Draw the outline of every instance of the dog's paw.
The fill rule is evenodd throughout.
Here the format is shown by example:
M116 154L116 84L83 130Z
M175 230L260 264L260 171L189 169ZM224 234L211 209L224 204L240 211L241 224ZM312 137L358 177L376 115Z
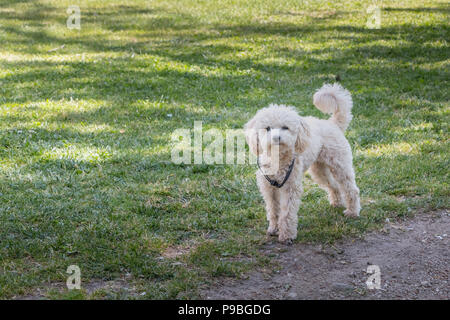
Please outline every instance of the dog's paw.
M335 208L341 208L345 207L344 203L340 201L330 201L330 205Z
M345 207L345 206L344 202L340 196L333 195L329 195L328 198L331 206L335 208Z
M357 211L347 209L347 210L344 211L344 215L348 217L352 217L354 218L359 217L359 212Z
M290 246L291 245L293 244L293 239L285 239L287 240L282 240L284 241L279 240L280 243L286 245Z
M267 230L267 235L270 236L274 236L278 235L278 229L276 227L272 227L268 226L270 227Z
M280 234L278 238L278 241L283 244L287 245L291 245L292 244L294 239L287 236L284 236Z

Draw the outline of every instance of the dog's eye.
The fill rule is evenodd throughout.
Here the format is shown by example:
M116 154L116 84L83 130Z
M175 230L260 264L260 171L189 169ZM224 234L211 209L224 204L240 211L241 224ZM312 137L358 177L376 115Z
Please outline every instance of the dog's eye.
M288 130L290 129L286 126L283 126L282 129L284 130Z
M269 127L267 127L266 130L269 131L272 129Z

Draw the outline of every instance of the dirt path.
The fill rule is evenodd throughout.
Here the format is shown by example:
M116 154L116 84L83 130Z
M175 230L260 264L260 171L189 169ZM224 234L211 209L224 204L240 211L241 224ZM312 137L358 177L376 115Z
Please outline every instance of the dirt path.
M262 250L278 259L279 270L262 270L251 273L246 280L222 280L214 287L202 292L204 299L450 299L450 284L449 280L450 260L450 212L446 210L432 213L420 215L413 219L400 224L387 223L383 232L371 233L360 239L346 240L336 244L332 247L324 247L316 245L296 244L289 247L273 242L265 245ZM366 272L369 265L376 265L380 267L381 289L369 290L365 283L370 275Z

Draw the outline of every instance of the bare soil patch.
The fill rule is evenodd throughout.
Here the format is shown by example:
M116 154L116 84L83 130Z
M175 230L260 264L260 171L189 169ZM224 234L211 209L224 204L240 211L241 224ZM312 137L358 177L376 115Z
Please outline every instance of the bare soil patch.
M278 260L278 266L270 270L264 269L249 273L248 278L238 280L222 279L212 287L202 291L202 297L206 299L450 299L449 273L450 265L450 214L448 210L438 212L419 214L413 219L397 223L387 222L382 231L369 233L361 239L347 239L330 246L315 245L298 243L291 246L287 246L271 241L263 246L262 251ZM381 288L369 290L365 284L370 274L366 272L369 265L379 265L381 277Z

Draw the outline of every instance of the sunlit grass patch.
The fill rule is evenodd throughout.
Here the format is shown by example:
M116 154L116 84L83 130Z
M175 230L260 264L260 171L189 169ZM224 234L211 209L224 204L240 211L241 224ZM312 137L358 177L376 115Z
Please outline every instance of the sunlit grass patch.
M365 151L364 154L370 157L386 156L387 157L391 156L404 155L411 155L418 154L419 150L418 146L407 143L400 143L396 144L375 146Z
M95 148L84 146L78 146L73 144L71 145L66 145L61 148L53 148L46 152L42 154L41 159L42 161L55 160L67 160L80 161L90 163L100 163L109 159L113 156L111 150L105 149Z

